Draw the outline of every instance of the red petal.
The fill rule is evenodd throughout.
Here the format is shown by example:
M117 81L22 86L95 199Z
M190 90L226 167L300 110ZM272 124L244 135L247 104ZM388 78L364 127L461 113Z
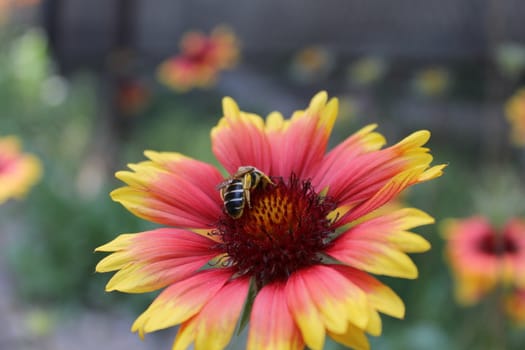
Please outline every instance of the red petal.
M254 166L266 173L270 173L270 147L264 129L264 123L261 117L240 111L236 103L230 98L224 98L223 103L224 117L221 119L216 127L212 129L211 135L213 152L219 161L231 175L235 173L240 166Z

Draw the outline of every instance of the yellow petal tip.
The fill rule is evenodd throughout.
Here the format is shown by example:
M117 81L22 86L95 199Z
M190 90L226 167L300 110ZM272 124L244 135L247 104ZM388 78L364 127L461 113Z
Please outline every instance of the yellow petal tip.
M236 102L230 97L224 97L222 101L223 110L224 116L236 117L240 114L240 110Z
M312 99L310 103L309 108L313 109L314 110L319 110L325 105L327 100L328 100L328 95L326 91L321 91L315 95Z

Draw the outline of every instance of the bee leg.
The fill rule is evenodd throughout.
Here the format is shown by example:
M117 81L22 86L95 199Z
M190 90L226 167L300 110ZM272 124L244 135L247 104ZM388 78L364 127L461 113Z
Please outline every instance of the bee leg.
M246 189L244 190L245 198L249 208L251 208L250 191L249 189Z
M260 182L262 182L263 186L263 188L266 188L267 185L271 185L275 186L275 184L271 179L271 178L264 174L262 174L261 177Z
M248 204L248 207L251 208L250 194L250 190L252 185L251 180L251 176L247 175L246 174L243 178L243 185L244 195L246 200Z

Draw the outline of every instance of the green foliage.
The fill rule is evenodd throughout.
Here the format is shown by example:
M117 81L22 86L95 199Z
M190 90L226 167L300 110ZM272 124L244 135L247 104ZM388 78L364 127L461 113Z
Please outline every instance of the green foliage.
M21 224L22 236L9 251L10 262L16 272L14 276L22 296L32 300L43 300L56 302L74 298L89 300L91 290L89 286L91 277L94 277L94 267L101 254L93 254L94 248L106 242L123 229L138 230L142 228L139 220L130 215L123 215L119 205L110 201L107 196L100 196L92 200L83 200L78 198L63 196L44 183L32 192L28 200L24 217L27 222ZM98 280L98 286L102 288Z

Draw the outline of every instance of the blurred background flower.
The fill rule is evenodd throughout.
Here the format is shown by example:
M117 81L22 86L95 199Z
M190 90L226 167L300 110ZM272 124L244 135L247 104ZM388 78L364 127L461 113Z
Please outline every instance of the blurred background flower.
M216 81L219 75L222 70L231 69L236 63L239 57L239 43L234 33L227 27L222 26L214 29L209 36L199 32L188 32L182 38L180 44L180 53L166 60L160 64L157 75L160 81L177 91L183 92L195 88L204 88L212 86Z
M449 87L450 83L450 75L447 69L443 67L431 67L422 69L415 73L413 82L413 86L416 92L424 96L433 97L441 96L446 92Z
M25 196L32 186L40 179L42 171L42 166L40 160L32 154L22 153L20 141L17 137L13 136L0 137L0 204L11 198L19 199Z
M145 83L137 79L124 79L119 83L117 98L117 105L120 111L123 115L134 116L144 111L148 104L150 99L150 92Z
M522 287L525 283L525 275L521 274L525 266L525 220L511 219L500 229L494 226L486 218L479 216L459 220L450 219L443 224L443 233L447 241L446 256L451 267L455 282L456 298L460 304L470 305L478 302L499 287L504 288L509 286Z
M368 86L377 82L384 77L388 70L388 65L384 58L377 56L365 56L367 57L362 57L350 63L347 69L347 75L350 83L357 86Z
M334 53L326 47L318 46L308 46L295 53L290 64L290 74L292 79L300 83L310 83L324 79L334 70L336 61Z

